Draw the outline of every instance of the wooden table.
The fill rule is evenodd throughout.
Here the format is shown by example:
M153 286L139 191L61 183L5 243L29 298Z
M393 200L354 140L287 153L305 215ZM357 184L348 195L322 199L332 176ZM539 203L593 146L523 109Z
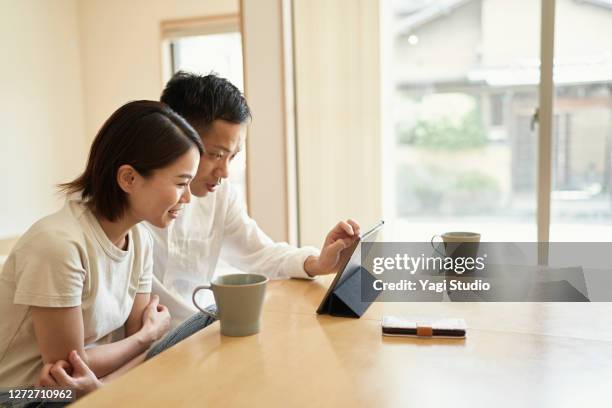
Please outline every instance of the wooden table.
M331 280L326 277L312 281L290 280L269 283L260 333L251 337L235 338L220 336L218 322L196 334L78 402L77 407L141 406L154 407L199 406L203 407L234 406L291 407L296 406L433 407L612 407L612 303L376 303L359 319L318 316L314 312ZM469 325L467 340L434 340L381 337L380 319L383 314L464 317Z

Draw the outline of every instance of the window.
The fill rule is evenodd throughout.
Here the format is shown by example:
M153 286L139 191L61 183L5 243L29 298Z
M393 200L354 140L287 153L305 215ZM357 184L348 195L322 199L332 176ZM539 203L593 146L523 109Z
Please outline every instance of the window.
M392 239L406 241L426 241L434 234L449 230L471 230L481 232L484 241L536 240L537 133L530 126L530 118L538 103L540 10L538 2L490 1L479 0L431 1L392 1L388 19L393 24L383 28L383 41L392 43L390 63L393 68L381 81L390 83L393 113L394 132L386 136L394 146L391 160L383 159L383 164L393 166L393 184L388 183L386 190L395 189L395 194L385 194L385 198L395 196L395 203L384 207L395 209L394 214L384 215L400 225Z
M242 46L238 16L227 15L186 21L172 21L162 23L162 35L165 39L162 44L165 61L165 82L176 72L180 70L202 74L214 73L227 79L244 93ZM229 180L236 188L246 204L246 152L244 148L231 163Z
M554 81L552 181L550 239L554 241L608 241L612 239L612 43L612 1L606 0L577 1L557 0L556 5Z
M534 111L539 103L540 67L541 5L548 1L536 2L501 0L405 0L390 2L388 21L393 23L383 27L383 42L392 43L390 66L382 80L391 84L393 133L385 136L394 147L382 162L393 168L394 181L387 183L385 199L393 198L391 218L401 225L393 240L427 240L433 233L449 230L472 230L481 232L486 241L530 241L537 238L538 223L549 232L550 241L606 241L611 238L612 206L612 44L612 3L607 0L578 1L556 0L555 16L545 15L543 20L550 25L555 18L554 79L555 88L552 132L550 146L551 157L550 204L539 202L551 211L550 222L538 218L538 197L546 193L545 177L538 173L538 129L533 120Z

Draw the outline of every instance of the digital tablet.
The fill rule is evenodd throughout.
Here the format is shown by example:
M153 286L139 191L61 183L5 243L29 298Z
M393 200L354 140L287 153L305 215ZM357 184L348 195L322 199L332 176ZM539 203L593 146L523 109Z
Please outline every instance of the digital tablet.
M365 242L371 242L375 241L379 230L381 229L384 224L384 220L382 220L364 233L360 234L359 238L347 249L340 260L341 266L339 270L331 284L317 309L317 314L328 313L327 307L330 297L334 290L342 284L344 280L348 278L355 269L361 267L361 256L360 243Z

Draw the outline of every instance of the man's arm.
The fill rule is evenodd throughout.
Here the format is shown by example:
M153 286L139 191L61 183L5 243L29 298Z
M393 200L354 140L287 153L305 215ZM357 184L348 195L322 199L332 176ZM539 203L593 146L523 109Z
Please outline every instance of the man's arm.
M245 271L263 274L273 279L283 277L308 278L309 276L304 269L304 262L310 256L319 256L319 251L312 247L298 248L282 242L275 242L265 234L248 214L244 205L232 185L228 183L226 191L219 191L218 193L226 194L227 206L223 215L223 241L221 257L233 266Z

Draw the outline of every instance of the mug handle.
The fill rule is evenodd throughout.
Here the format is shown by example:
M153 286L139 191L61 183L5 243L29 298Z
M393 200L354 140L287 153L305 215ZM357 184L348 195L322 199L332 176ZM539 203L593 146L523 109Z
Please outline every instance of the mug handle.
M431 245L434 250L434 252L443 257L446 257L446 254L440 252L436 246L435 245L434 240L437 238L442 238L441 235L437 234L433 236L432 237L430 241Z
M212 292L212 288L211 285L202 285L195 288L192 295L192 301L196 308L200 310L203 314L207 315L216 320L218 320L218 318L217 314L209 311L200 307L197 303L195 297L197 292L203 289L211 290Z

